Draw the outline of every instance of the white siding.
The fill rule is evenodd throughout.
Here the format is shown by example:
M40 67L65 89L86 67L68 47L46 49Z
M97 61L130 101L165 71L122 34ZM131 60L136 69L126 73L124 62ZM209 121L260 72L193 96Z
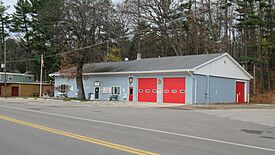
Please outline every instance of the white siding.
M251 78L242 67L235 62L234 61L234 60L227 55L224 55L224 56L205 65L196 69L195 74L211 75L214 76L225 77L239 79L250 80Z

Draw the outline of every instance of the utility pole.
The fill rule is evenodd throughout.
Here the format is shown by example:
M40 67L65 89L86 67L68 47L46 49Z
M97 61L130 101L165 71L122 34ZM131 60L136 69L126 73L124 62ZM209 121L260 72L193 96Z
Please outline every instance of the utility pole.
M256 95L256 65L254 62L253 69L253 95Z
M137 28L138 32L138 48L137 46L138 50L138 53L140 53L140 39L141 41L140 37L141 39L140 35L141 37L140 28L140 20L141 16L140 9L140 0L138 0L138 28L137 26L138 30Z
M40 63L41 67L40 65L40 91L39 96L42 97L42 88L43 74L43 67L44 65L43 54L41 54L41 58Z
M4 49L3 47L4 53L4 95L6 99L7 97L7 88L6 90L7 84L7 80L6 76L7 78L6 73L6 43L3 35L3 43Z
M4 24L4 18L2 15L1 20L1 31L2 39L1 37L2 41L2 47L4 55L4 65L3 63L1 67L4 69L4 97L7 98L7 94L6 91L7 93L6 89L7 85L6 70L6 49L5 34L4 36L5 31Z

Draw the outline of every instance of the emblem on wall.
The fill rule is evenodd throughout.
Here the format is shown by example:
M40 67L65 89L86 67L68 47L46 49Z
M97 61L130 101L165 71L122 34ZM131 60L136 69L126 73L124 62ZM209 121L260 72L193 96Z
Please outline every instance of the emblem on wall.
M100 87L100 81L95 81L94 83L94 87Z
M133 76L130 76L128 80L129 80L129 81L130 86L133 82Z
M162 84L160 83L162 82L160 78L158 78L158 82L157 80L158 84Z

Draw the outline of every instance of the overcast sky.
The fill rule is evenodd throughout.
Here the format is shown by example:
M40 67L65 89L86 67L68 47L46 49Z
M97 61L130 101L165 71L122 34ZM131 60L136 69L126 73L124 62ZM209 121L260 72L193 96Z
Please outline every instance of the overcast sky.
M13 13L15 10L13 6L14 5L16 4L17 0L2 0L6 6L10 6L10 8L8 10L9 13Z
M2 0L6 6L10 6L9 10L8 8L8 13L13 13L15 10L13 6L14 5L16 4L17 0ZM111 0L116 3L121 1L123 0Z

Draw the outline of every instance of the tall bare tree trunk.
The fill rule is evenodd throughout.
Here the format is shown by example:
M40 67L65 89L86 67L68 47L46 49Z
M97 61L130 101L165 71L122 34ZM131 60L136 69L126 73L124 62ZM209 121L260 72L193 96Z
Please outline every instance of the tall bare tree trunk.
M82 77L83 70L83 66L82 64L78 64L77 66L76 79L78 94L78 99L84 100L86 99L84 91L83 80L83 75Z
M230 52L229 47L229 41L228 28L229 30L228 25L228 6L226 4L225 8L225 51L229 53ZM225 4L229 3L227 2L229 1L225 0L224 4Z

